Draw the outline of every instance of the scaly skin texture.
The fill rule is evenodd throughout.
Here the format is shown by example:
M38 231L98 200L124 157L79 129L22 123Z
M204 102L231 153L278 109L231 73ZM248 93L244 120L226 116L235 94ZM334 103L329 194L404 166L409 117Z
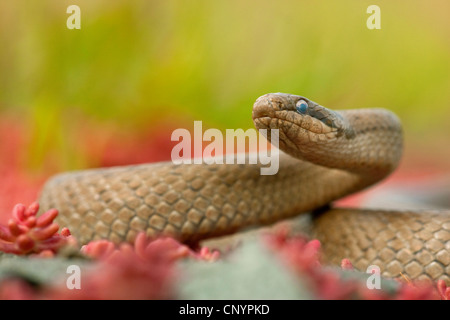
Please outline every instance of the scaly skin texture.
M261 164L208 164L176 165L170 162L90 170L61 174L50 179L44 187L40 200L42 211L55 207L60 211L59 223L69 228L81 243L103 238L117 242L133 240L139 231L145 231L149 236L169 235L188 243L232 233L247 226L264 225L323 207L333 201L378 182L394 170L400 160L402 149L402 131L400 122L393 113L382 109L347 110L338 112L327 109L304 97L279 93L263 95L255 102L252 115L256 129L279 129L280 165L278 173L274 175L260 175ZM401 273L414 279L443 279L450 285L450 212L403 213L342 209L334 209L323 213L314 221L313 233L323 244L324 260L335 264L348 257L361 271L374 264L378 265L385 276L398 277Z

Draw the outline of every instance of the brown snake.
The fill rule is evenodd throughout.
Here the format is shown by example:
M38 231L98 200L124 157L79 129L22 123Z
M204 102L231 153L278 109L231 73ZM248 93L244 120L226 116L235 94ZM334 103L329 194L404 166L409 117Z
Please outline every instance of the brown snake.
M202 239L229 234L249 225L265 225L325 206L335 200L380 181L397 167L402 151L402 130L400 122L393 113L383 109L369 109L334 111L321 106L306 98L294 95L277 93L264 95L255 101L252 116L257 129L279 129L281 155L279 171L274 175L260 175L260 165L243 164L177 165L170 162L88 170L57 175L47 182L40 197L41 211L56 207L60 211L59 224L69 228L82 244L94 239L106 238L115 242L132 241L138 232L144 231L151 236L162 234L172 236L184 242L194 242ZM349 258L357 269L364 270L371 265L378 265L385 276L398 277L401 273L413 279L443 279L450 285L450 211L414 212L388 212L384 210L342 209L329 209L313 219L313 236L321 241L324 261L336 265L344 258Z

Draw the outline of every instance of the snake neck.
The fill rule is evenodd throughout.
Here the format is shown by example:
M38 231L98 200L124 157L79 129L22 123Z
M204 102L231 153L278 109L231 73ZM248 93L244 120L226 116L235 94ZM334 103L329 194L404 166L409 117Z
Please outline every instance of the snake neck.
M363 176L368 180L377 181L387 176L398 166L402 152L402 131L400 122L393 112L382 109L358 109L359 110L334 111L341 116L351 130L351 135L316 134L299 127L299 133L294 137L287 131L292 129L280 127L280 148L293 157L307 161L324 167L343 170L355 174Z

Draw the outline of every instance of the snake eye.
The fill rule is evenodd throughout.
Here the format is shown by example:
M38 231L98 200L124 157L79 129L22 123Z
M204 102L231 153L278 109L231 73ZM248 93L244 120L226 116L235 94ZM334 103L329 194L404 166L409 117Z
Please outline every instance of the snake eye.
M302 114L306 114L308 106L308 105L306 101L301 99L297 102L296 107L297 111Z

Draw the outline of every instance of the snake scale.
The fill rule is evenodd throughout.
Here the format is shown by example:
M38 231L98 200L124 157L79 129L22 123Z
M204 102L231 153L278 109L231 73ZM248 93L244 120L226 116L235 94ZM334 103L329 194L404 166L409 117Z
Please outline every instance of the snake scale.
M365 188L383 179L397 167L402 154L402 129L400 121L392 112L382 109L367 109L332 111L304 97L289 94L277 93L260 96L254 103L252 117L257 129L279 129L280 167L276 175L260 175L261 164L174 164L170 162L95 169L58 174L46 183L40 197L41 211L56 208L60 211L59 224L68 227L81 243L104 238L117 242L132 241L138 232L145 231L149 236L168 235L187 243L233 233L247 226L266 225L323 207L335 200ZM313 236L321 241L324 263L339 264L342 258L349 258L357 269L364 270L371 265L379 266L383 275L397 278L401 273L413 279L443 279L450 286L450 211L408 212L334 208L326 210L313 219Z

